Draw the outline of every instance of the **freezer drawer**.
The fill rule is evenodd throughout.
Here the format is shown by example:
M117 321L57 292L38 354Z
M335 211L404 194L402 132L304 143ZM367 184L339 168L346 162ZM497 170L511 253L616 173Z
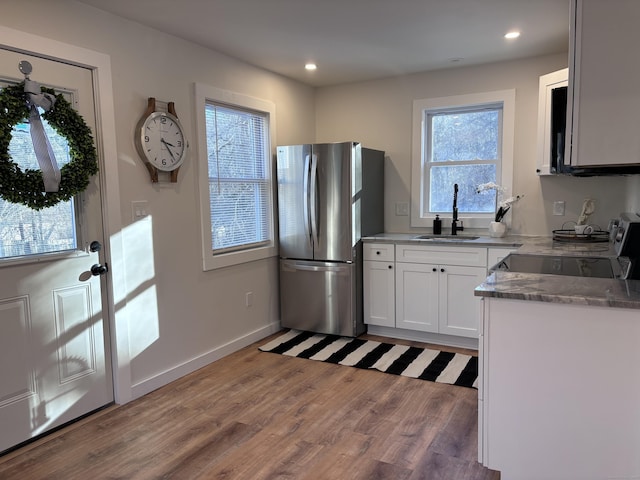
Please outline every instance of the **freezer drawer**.
M290 328L320 333L350 336L357 336L364 332L365 328L362 318L362 291L356 264L324 262L280 260L280 297L281 325L286 328Z

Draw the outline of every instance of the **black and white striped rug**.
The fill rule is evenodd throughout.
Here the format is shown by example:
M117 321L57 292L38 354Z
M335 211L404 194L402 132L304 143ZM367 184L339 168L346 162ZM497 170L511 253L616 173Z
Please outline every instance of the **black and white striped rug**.
M262 351L274 353L366 369L373 369L383 372L436 382L468 387L477 388L477 380L478 360L476 356L441 351L437 350L386 343L363 339L311 333L293 330L287 332L259 348Z

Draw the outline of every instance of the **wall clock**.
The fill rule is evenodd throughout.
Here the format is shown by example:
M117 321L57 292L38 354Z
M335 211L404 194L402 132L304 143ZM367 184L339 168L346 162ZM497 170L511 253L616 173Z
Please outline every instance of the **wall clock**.
M166 111L158 111L155 98L151 97L148 100L148 107L136 126L135 141L136 147L150 174L152 183L159 183L159 172L168 172L172 183L177 183L178 172L186 157L188 144L185 138L184 131L176 115L174 102L168 102Z

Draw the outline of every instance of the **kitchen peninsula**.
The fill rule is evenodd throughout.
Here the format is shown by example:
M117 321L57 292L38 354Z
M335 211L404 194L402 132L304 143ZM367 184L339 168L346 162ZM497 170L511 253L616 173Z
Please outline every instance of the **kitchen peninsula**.
M640 324L640 281L502 272L492 273L474 292L484 300L483 322L480 328L479 399L479 461L487 467L501 471L502 479L573 479L640 478L640 409L640 383L638 379ZM556 254L563 249L549 243L547 248L522 246L519 252ZM567 245L564 250L568 255L574 249L579 247Z

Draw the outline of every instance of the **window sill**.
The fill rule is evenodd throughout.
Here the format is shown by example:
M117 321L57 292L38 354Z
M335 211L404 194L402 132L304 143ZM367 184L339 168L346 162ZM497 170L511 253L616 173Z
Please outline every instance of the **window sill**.
M267 246L245 251L240 251L208 256L203 259L203 270L206 271L214 270L242 264L277 256L277 248L274 246Z

